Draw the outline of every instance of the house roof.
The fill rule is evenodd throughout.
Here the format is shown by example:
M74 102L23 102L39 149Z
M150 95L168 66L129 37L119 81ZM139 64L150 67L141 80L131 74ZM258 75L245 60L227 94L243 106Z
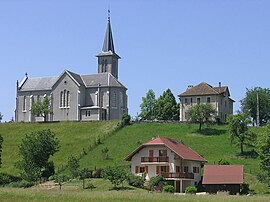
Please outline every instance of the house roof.
M189 87L186 91L180 94L179 96L185 96L202 95L217 95L225 93L227 90L229 93L228 86L214 87L208 84L208 83L203 82L193 87ZM230 97L230 92L229 95Z
M25 91L46 90L51 90L52 88L56 83L58 79L62 77L63 74L67 73L74 81L77 85L82 86L89 87L104 86L117 87L121 87L126 89L126 87L115 78L112 74L108 73L91 74L85 75L80 75L75 73L68 70L66 70L58 77L49 77L31 78L25 77L19 86L19 90L21 91Z
M242 184L243 182L243 165L205 165L204 168L204 174L202 184Z
M206 162L207 160L181 142L178 141L170 138L158 137L156 138L151 140L145 143L140 146L135 150L128 156L125 159L130 161L133 155L134 155L138 152L143 148L147 146L158 145L163 145L170 149L175 153L185 160L191 160L195 161Z

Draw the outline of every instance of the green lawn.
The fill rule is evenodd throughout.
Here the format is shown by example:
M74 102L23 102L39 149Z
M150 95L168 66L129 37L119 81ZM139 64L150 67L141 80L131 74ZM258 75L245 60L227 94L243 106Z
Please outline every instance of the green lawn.
M117 127L118 121L107 121L105 122L93 122L89 123L85 122L69 122L47 123L6 123L0 124L0 132L4 139L3 145L2 160L2 166L0 172L5 172L10 174L17 175L18 171L14 166L15 162L19 160L18 149L18 145L20 145L22 139L27 134L33 131L36 131L44 129L51 129L56 135L56 136L60 141L60 150L52 158L55 164L56 170L62 165L66 164L69 155L72 154L79 155L84 149L86 150L90 144L98 138L102 138L106 137L109 133Z
M101 191L79 190L44 190L26 189L4 188L0 188L0 196L1 202L11 201L15 202L20 201L20 202L29 201L35 202L36 201L40 202L55 201L81 201L102 202L100 201L109 202L133 202L138 201L157 202L163 202L186 201L191 202L195 201L200 202L230 201L241 202L247 201L258 202L268 202L270 199L270 197L265 195L253 196L244 196L204 195L206 196L187 195L183 196L170 194L160 193L152 193L144 191L131 190L119 191Z

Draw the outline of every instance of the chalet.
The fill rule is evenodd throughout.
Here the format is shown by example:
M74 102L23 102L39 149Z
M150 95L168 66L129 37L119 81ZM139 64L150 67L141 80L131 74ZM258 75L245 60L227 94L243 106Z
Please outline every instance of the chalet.
M187 146L182 142L177 141L173 139L161 137L157 137L141 145L136 149L128 156L126 158L127 161L131 161L131 172L135 175L141 176L144 173L146 173L146 181L148 181L152 178L161 175L171 184L175 187L175 192L184 192L187 186L196 186L201 180L201 171L202 165L207 161L204 158Z
M205 165L204 168L204 174L202 183L205 187L206 192L211 193L216 193L219 191L225 191L230 193L231 194L235 194L240 193L240 189L242 184L243 184L243 165Z

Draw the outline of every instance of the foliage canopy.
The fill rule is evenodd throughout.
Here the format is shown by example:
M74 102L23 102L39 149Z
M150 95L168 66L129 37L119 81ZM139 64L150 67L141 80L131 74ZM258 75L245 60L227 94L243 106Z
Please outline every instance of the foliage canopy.
M32 107L31 108L31 113L35 116L42 116L44 118L44 122L48 121L47 120L48 113L49 114L53 112L53 110L51 108L50 103L51 101L49 97L45 96L43 100L41 101L42 100L37 100L37 102L33 103Z

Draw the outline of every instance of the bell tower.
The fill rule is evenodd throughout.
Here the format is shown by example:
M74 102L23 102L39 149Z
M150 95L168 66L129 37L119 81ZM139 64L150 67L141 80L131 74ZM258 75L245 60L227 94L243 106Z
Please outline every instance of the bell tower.
M106 31L104 40L103 45L102 52L97 55L98 59L98 73L103 73L107 72L112 74L114 77L118 79L118 59L120 59L120 56L119 56L115 53L113 39L111 26L110 21L110 10L108 10L108 19Z

